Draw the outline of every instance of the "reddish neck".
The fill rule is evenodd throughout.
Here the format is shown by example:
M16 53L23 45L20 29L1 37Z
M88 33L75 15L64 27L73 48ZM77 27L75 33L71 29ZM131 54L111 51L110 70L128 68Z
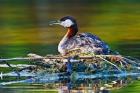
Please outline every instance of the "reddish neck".
M75 36L78 31L77 25L76 27L69 27L67 32L66 35L69 39L70 38L74 36Z

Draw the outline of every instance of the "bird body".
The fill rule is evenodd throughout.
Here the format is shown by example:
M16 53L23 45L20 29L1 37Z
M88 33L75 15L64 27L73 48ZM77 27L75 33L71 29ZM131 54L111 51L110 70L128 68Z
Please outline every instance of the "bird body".
M77 54L109 54L109 49L108 45L95 35L93 35L89 33L82 33L78 34L70 38L69 38L66 36L64 36L62 40L60 42L58 46L58 51L63 55L69 54L71 51L77 51L76 55Z

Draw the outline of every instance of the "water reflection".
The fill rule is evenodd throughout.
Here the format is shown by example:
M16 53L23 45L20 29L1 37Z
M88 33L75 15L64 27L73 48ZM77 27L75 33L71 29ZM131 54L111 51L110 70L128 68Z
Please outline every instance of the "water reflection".
M56 77L58 75L57 73L55 77L54 75L53 73L52 77L50 74L50 79L47 79L47 77L41 78L31 78L27 80L21 81L17 81L13 82L12 80L11 84L14 83L23 83L22 85L20 84L9 86L1 86L1 88L6 89L13 91L15 87L16 88L18 92L18 90L22 93L23 90L26 93L26 92L30 92L33 88L35 92L36 88L37 89L41 91L40 89L45 90L51 90L55 89L58 93L109 93L110 89L118 89L129 84L133 82L133 80L136 80L139 75L133 76L129 76L117 78L118 77L102 78L83 78L75 80L74 81L69 78L66 79L62 78L58 80ZM29 86L28 83L31 84L33 85L31 86ZM43 86L40 86L40 84L42 85L42 83L44 84ZM26 89L25 91L24 89L25 87ZM11 83L6 83L9 84ZM21 87L22 89L20 89Z

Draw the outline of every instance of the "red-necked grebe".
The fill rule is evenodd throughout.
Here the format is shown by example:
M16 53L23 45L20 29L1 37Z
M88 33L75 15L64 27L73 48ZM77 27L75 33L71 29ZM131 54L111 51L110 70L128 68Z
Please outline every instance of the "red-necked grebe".
M52 22L51 25L54 24L58 24L66 28L67 28L67 32L65 36L63 37L58 46L58 52L59 50L60 54L65 55L69 53L69 52L74 50L78 50L78 54L84 53L85 54L99 54L97 55L102 54L109 54L110 52L110 50L107 44L98 37L95 35L88 33L81 33L77 34L78 30L77 22L76 21L73 17L69 16L65 16L67 17L64 17L57 21Z

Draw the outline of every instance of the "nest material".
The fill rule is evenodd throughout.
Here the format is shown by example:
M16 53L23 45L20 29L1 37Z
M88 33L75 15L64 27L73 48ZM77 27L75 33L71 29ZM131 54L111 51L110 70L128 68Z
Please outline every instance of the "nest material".
M54 55L48 55L44 57L34 54L28 54L28 56L32 59L41 58L41 60L39 61L32 61L32 63L37 65L42 67L40 68L43 69L45 68L48 72L66 72L68 68L67 64L68 62L70 63L72 67L71 68L72 71L83 72L94 72L110 70L111 71L120 71L118 72L127 71L134 71L138 70L139 65L140 67L139 60L136 60L139 62L137 62L126 57L124 57L120 55L89 55L83 54L76 56L71 56L73 57L68 56Z

